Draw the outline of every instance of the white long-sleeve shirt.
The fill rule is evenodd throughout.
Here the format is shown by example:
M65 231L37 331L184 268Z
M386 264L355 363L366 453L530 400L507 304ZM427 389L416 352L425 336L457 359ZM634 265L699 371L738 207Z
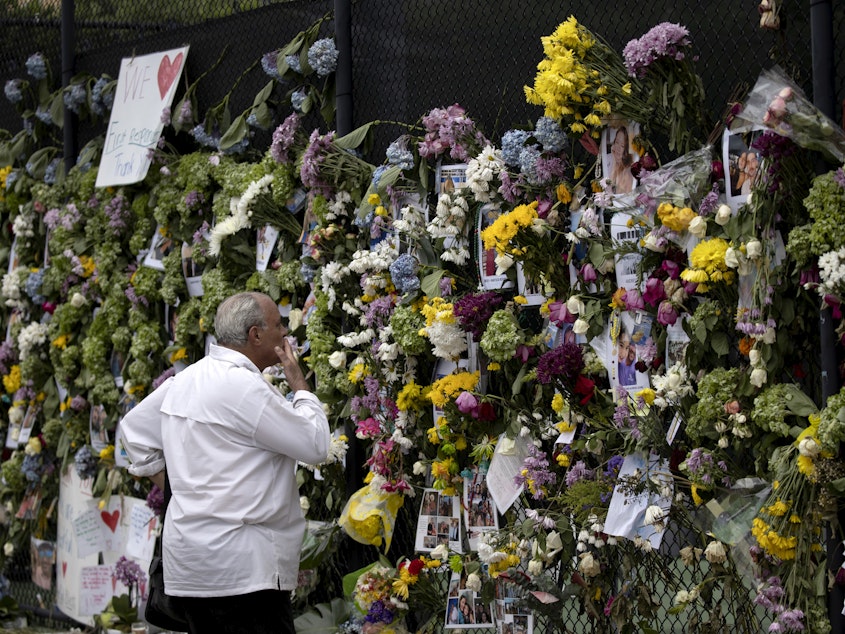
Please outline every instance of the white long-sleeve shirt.
M152 476L166 467L173 495L168 507L163 536L164 579L168 595L202 597L229 596L269 589L291 590L296 587L301 544L305 527L295 475L296 461L317 465L327 458L330 441L328 422L320 401L308 391L296 391L292 403L266 381L257 367L241 353L214 344L206 357L169 379L128 413L120 423L125 447L131 462L130 472L138 476Z

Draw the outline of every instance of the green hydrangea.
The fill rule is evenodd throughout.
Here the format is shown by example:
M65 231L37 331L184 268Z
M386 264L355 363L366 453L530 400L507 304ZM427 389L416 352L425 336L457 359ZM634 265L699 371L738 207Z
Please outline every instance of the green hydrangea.
M838 451L839 443L845 440L845 388L842 388L839 392L829 397L825 406L820 413L820 420L818 430L818 437L824 450L834 452Z
M740 377L740 370L736 368L716 368L704 376L699 383L696 395L698 400L691 408L686 430L687 434L693 443L697 444L704 438L715 438L719 436L713 428L715 422L726 416L724 405L735 397L735 393Z
M493 313L481 338L479 345L486 355L494 362L505 363L514 357L517 347L523 340L515 317L509 309L502 309Z
M420 330L426 325L422 314L405 305L399 305L395 309L390 321L394 339L407 356L416 356L424 353L429 347L427 339L420 334Z

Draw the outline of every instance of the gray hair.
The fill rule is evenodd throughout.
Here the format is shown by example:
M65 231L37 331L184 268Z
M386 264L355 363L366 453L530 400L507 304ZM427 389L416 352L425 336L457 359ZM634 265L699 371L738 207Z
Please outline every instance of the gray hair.
M256 326L263 328L267 327L262 306L258 300L259 293L245 292L228 297L218 307L214 323L217 341L222 345L240 347L246 345L250 328Z

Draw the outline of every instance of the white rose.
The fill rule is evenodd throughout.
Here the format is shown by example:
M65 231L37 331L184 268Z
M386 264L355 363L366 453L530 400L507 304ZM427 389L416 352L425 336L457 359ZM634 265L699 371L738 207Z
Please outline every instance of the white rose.
M593 577L598 576L601 572L601 565L593 556L591 552L586 552L579 555L580 559L578 566L579 571L586 577Z
M751 349L749 352L749 359L752 366L755 366L759 365L760 359L760 351L757 349Z
M86 305L87 301L84 295L79 292L75 292L71 298L70 304L75 308L80 308Z
M579 318L573 323L573 332L578 335L586 334L589 329L589 322L583 319Z
M715 217L715 222L721 226L724 226L731 219L732 215L732 209L727 204L723 203L718 208Z
M532 577L536 577L542 574L544 568L542 561L535 559L531 559L528 564L528 574Z
M752 372L750 378L751 383L756 387L760 388L766 383L767 379L767 371L763 368L755 368Z
M720 564L725 562L727 558L727 555L725 547L723 543L719 541L712 541L707 546L704 552L704 555L708 562L712 564Z
M664 518L664 512L662 508L658 505L650 505L646 510L645 515L645 519L644 521L646 525L652 525L657 523L661 523Z
M660 253L666 250L659 245L658 238L650 232L645 238L643 242L644 247L651 251Z
M739 259L738 255L737 250L732 247L728 247L728 249L726 250L724 258L726 266L730 268L735 269L739 267Z
M495 257L496 271L496 275L501 275L513 266L514 262L513 258L508 254L500 254Z
M330 355L328 359L329 365L335 369L340 369L346 366L346 359L347 361L346 353L340 350L337 350Z
M777 338L776 330L772 327L768 327L765 332L762 339L764 343L769 344L769 345L774 344Z
M291 333L295 331L303 324L303 310L296 308L298 309L292 309L288 317L288 329Z
M303 515L307 514L307 513L310 508L310 502L307 496L301 496L299 501L300 503L300 507L303 513Z
M749 241L746 245L746 254L748 258L753 260L759 258L762 254L762 243L757 239Z
M482 582L480 576L476 573L470 573L467 577L466 581L466 585L467 589L473 590L475 592L480 592L482 587Z
M15 548L13 543L9 542L6 542L4 546L4 553L6 557L11 557L14 552Z
M700 216L696 216L691 221L688 227L688 232L697 238L701 239L705 237L707 229L707 222L705 218Z
M431 558L438 560L444 560L448 558L449 554L448 546L444 544L439 544L431 553ZM479 546L479 554L480 556L481 547L481 543ZM486 547L490 548L489 545Z
M582 314L585 310L585 305L583 301L577 296L573 296L567 299L566 305L567 309L570 313L577 315Z
M427 464L422 461L416 461L413 466L413 473L416 475L425 475L428 470Z

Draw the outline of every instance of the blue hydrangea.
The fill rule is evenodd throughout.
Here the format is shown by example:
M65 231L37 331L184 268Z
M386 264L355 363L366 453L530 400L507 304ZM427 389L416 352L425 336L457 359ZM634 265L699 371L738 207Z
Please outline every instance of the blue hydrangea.
M294 71L301 74L302 72L301 64L299 55L294 55L293 54L285 56L285 61L290 68Z
M44 269L40 269L30 273L24 285L24 289L26 293L31 299L35 303L40 305L45 301L45 297L41 293L44 275Z
M397 290L402 294L419 290L420 286L420 281L417 274L418 266L416 259L407 253L401 255L390 265L389 270L393 283Z
M207 132L202 124L198 124L192 129L191 134L194 138L196 142L205 147L216 149L218 148L219 141L219 137L216 137Z
M557 121L549 117L541 117L536 124L534 136L542 145L545 152L558 153L565 149L567 142L567 137Z
M514 167L520 164L519 158L524 146L525 140L530 136L529 132L521 130L510 130L504 134L502 141L502 154L504 162L508 165Z
M380 179L384 173L387 169L387 166L381 165L374 170L372 178L372 188L377 189L379 185Z
M45 171L44 182L49 185L55 185L57 178L57 171L59 167L61 160L60 158L56 157L49 163Z
M13 170L6 176L6 190L9 191L17 180L20 174L17 170Z
M13 104L19 103L23 98L22 92L23 82L21 79L10 79L5 84L4 90L7 100Z
M261 65L264 72L273 79L280 80L281 76L278 71L278 49L264 54L261 59Z
M536 165L541 153L539 149L536 145L530 145L532 146L524 147L519 156L519 164L520 172L526 175L529 181L536 183L537 179Z
M0 599L10 594L11 588L11 584L8 578L4 575L0 575Z
M28 58L25 64L28 72L34 79L39 80L47 78L47 63L42 53L36 52Z
M21 465L21 471L29 483L36 483L40 481L44 466L43 453L38 453L36 454L27 454L24 459Z
M243 153L249 146L250 142L249 134L247 134L239 141L223 151L223 154L230 155L235 155ZM219 147L219 140L218 145Z
M336 70L339 53L332 38L325 38L316 41L310 48L308 52L308 61L310 65L316 72L319 76L324 77L330 74Z
M102 115L111 110L113 103L114 97L113 93L104 94L104 90L110 80L105 77L100 77L94 84L91 91L91 109L95 114Z
M391 143L386 152L386 156L389 164L399 166L400 169L405 170L413 169L414 163L414 158L413 154L407 147L408 138L404 136Z
M86 445L77 451L74 457L75 466L78 476L82 479L92 478L97 475L98 467L98 458L93 455L89 447Z
M301 112L302 106L307 96L305 90L301 89L298 89L291 94L291 104L293 109L298 112Z
M259 121L257 115L254 113L250 113L247 118L246 121L249 126L263 130L269 129Z
M75 84L63 92L63 100L66 107L71 111L77 114L79 114L81 106L85 104L87 100L87 92L83 84Z
M40 104L36 109L35 114L36 118L45 124L52 125L53 122L52 117L49 111Z

